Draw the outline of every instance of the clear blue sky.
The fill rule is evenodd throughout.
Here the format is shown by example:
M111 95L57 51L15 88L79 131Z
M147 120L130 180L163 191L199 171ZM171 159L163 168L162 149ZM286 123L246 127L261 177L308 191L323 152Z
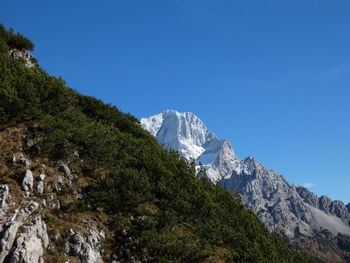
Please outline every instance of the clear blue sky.
M35 55L43 67L51 74L63 77L71 87L85 94L94 96L140 118L158 113L167 109L194 112L220 137L229 139L240 157L251 155L264 164L282 174L291 182L297 184L314 184L310 189L320 195L324 194L346 202L350 202L350 85L350 2L346 0L295 0L291 1L247 0L203 0L75 1L39 1L1 0L0 19L7 27L13 27L33 40L36 45Z

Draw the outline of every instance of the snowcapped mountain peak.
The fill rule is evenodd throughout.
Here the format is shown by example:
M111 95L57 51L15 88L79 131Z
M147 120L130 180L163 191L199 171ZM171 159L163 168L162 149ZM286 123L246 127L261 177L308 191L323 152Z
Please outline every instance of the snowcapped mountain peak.
M175 149L184 157L188 159L192 158L196 160L197 165L202 165L206 168L208 177L214 182L220 181L224 175L226 176L231 175L234 170L240 171L242 169L241 165L241 161L235 154L229 141L218 138L214 133L207 129L204 123L195 115L189 112L182 113L172 110L167 110L162 113L146 118L141 119L141 125L152 134L157 137L158 141L167 148Z
M164 147L178 150L180 154L186 158L192 158L197 159L205 150L206 146L219 140L215 134L207 129L204 123L195 115L189 112L181 113L174 110L167 110L162 113L146 118L141 118L141 124L143 128L147 130L156 137L161 144L166 145Z
M141 123L144 129L148 130L152 135L157 136L157 134L160 129L164 123L165 122L170 122L174 121L178 123L182 121L183 122L184 121L188 123L199 123L199 126L202 126L203 129L207 129L203 123L197 116L190 112L187 112L181 113L175 110L167 110L163 112L152 116L147 118L143 118L141 119Z

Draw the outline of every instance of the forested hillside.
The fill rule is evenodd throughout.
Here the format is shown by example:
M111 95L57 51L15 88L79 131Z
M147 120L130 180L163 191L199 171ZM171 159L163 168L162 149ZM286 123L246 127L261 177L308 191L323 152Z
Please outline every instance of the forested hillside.
M269 233L254 214L243 207L239 200L219 186L215 186L204 176L196 178L194 164L180 157L177 152L164 150L150 134L141 128L138 120L130 114L123 113L114 106L108 105L97 99L80 94L66 85L63 79L50 76L38 66L28 68L21 59L14 59L8 52L13 49L31 50L35 47L32 42L23 36L7 30L1 25L0 31L0 127L2 132L17 128L23 131L23 152L33 160L44 160L46 167L68 162L73 174L70 184L59 190L57 194L61 203L60 209L51 210L47 207L42 216L50 229L78 219L74 217L83 214L99 218L99 227L105 230L107 234L102 243L104 262L110 262L114 257L123 262L269 262L313 262L310 258L297 251L289 249L279 235ZM1 169L1 184L9 184L10 190L18 181L14 174L22 175L9 169ZM49 240L57 249L58 253L64 250L62 241L49 234ZM46 261L50 262L49 254L54 252L48 251Z

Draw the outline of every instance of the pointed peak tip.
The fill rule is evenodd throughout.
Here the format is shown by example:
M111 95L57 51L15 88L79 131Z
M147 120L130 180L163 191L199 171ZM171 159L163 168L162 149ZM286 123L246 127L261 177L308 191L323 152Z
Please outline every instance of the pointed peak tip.
M172 109L168 109L164 111L162 112L164 113L181 113L179 111Z
M163 112L159 114L165 116L176 116L180 117L182 116L186 116L186 118L190 117L191 118L199 119L200 121L200 119L197 115L192 112L181 112L176 110L170 109L167 110L163 111Z
M224 139L223 138L222 143L223 146L227 146L231 148L232 148L231 142L226 139Z

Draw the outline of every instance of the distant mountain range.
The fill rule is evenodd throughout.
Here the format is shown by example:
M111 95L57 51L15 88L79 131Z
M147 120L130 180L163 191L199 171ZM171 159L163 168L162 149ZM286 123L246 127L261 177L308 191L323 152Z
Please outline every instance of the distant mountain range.
M219 138L211 131L205 125L197 116L190 112L182 113L172 110L168 110L164 112L141 120L142 127L154 135L165 148L174 149L187 159L194 158L197 166L202 165L207 170L207 175L213 183L218 183L228 190L241 195L244 205L255 213L270 231L282 233L290 240L300 237L311 238L317 233L326 229L334 236L339 234L350 235L350 204L346 205L340 201L333 201L326 196L318 197L303 186L296 186L287 182L284 177L265 167L252 157L241 159L236 155L229 141Z

